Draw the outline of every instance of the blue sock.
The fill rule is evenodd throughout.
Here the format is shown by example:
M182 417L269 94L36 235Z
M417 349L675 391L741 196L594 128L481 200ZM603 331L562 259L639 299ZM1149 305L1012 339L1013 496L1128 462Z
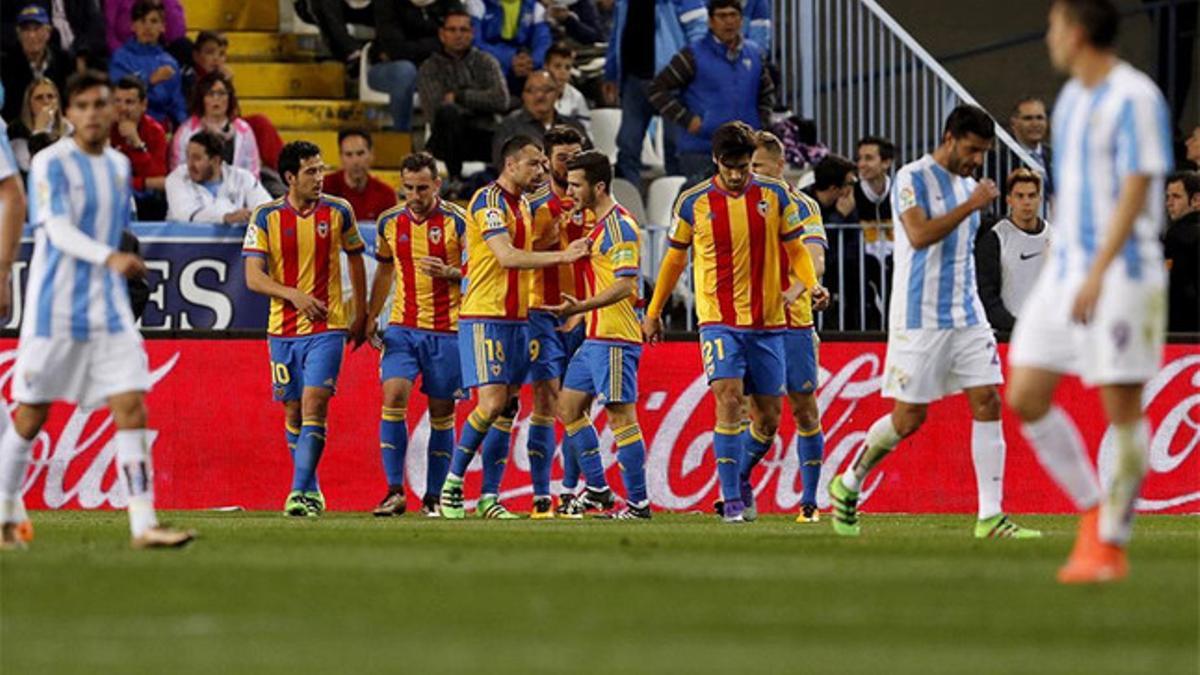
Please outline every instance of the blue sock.
M647 500L647 494L645 470L645 447L639 425L635 424L613 430L618 452L618 460L627 494L627 502L639 506L643 505Z
M584 416L566 426L567 442L573 444L577 457L588 487L597 490L607 489L607 484L602 459L600 455L598 436L588 417Z
M469 416L461 431L458 444L454 451L450 468L449 477L461 481L471 461L491 426L491 422L482 416L476 408Z
M326 423L321 420L304 420L297 442L292 486L292 490L311 491L316 491L316 470L325 445Z
M431 418L430 423L431 428L427 448L427 467L425 496L439 495L450 467L454 443L454 430L455 416L452 414L442 418Z
M573 492L576 490L581 472L578 455L578 451L573 443L568 443L565 437L562 446L562 453L563 475L561 482L561 487L564 492Z
M508 458L511 440L512 419L505 417L497 417L484 439L482 451L483 479L481 490L481 495L498 495Z
M550 482L552 462L555 445L554 418L534 415L530 419L530 424L528 430L527 450L529 458L531 479L534 497L550 496Z
M796 448L799 460L802 485L802 491L801 504L817 504L816 493L819 482L824 449L824 439L822 430L819 428L807 435L802 431L797 431Z
M741 500L739 484L740 472L740 458L743 452L743 447L740 424L725 426L718 423L713 438L713 447L716 458L718 475L722 500L728 501Z
M408 441L405 408L391 408L386 406L382 408L380 427L380 445L382 461L389 490L403 489L406 451Z
M296 449L300 433L300 428L293 428L285 423L285 428L286 444L291 458L293 462L295 461Z
M741 436L741 441L743 445L743 454L739 476L741 481L748 481L753 468L757 465L770 450L774 441L774 436L768 437L762 436L752 423L747 425Z

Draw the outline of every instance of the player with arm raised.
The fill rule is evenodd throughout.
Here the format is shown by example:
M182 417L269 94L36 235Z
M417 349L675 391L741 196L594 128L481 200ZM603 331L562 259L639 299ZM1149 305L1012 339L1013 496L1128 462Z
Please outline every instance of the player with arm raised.
M317 146L303 140L286 144L279 156L279 172L289 187L285 196L256 208L248 225L243 250L248 289L271 297L267 331L274 399L283 403L288 447L293 449L293 483L283 511L291 517L317 517L324 511L325 501L317 483L317 468L326 443L326 421L329 403L335 391L347 337L357 349L365 340L366 298L365 266L361 256L364 247L351 206L346 201L320 192L326 168ZM348 305L343 299L342 254L346 253L354 302Z

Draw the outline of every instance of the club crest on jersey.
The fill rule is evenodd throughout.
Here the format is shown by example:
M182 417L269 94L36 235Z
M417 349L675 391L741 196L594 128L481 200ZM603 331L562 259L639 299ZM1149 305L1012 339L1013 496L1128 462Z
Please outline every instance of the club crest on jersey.
M434 244L440 244L442 237L442 227L433 227L429 229L428 236L430 241Z
M496 377L500 376L502 371L502 366L499 364L492 364L491 369L492 375Z
M328 236L329 232L329 223L326 221L318 221L316 225L316 229L318 236L324 238Z
M767 200L763 199L757 203L756 209L759 215L764 217L766 216L770 206Z

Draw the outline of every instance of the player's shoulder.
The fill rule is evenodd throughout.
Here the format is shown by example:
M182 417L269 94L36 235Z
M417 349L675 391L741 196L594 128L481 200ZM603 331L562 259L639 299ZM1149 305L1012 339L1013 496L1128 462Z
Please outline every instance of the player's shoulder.
M250 222L260 226L265 225L265 219L274 213L280 210L284 207L286 199L286 195L259 205L253 210Z
M338 211L347 222L355 222L355 218L353 208L349 202L343 198L328 194L322 193L321 198L321 202L329 206L334 210Z
M764 192L771 192L776 194L782 203L790 199L791 186L784 179L758 174L754 174L751 180L752 184L759 186Z
M407 205L400 203L388 208L378 215L376 222L377 229L381 231L388 221L396 219L405 211Z
M1150 76L1126 62L1122 61L1115 67L1110 80L1112 87L1120 94L1126 97L1161 99L1162 95L1158 85Z
M625 207L618 203L614 207L610 213L605 219L606 227L610 227L615 235L614 239L618 239L623 241L636 240L638 236L639 227L634 217Z
M445 200L439 200L439 208L445 215L455 219L465 221L467 216L466 211L459 205L453 202Z
M123 173L129 173L131 169L131 164L129 158L123 153L110 146L106 146L103 152L104 159L117 168L117 170Z
M697 201L707 195L710 190L714 187L712 179L707 179L695 185L682 191L679 195L676 201L676 208L681 215L690 213Z
M527 197L531 211L535 211L550 202L554 194L547 182Z
M70 155L71 147L67 144L74 145L68 136L48 146L33 156L30 163L30 174L44 174L51 165L57 165L61 167L63 160Z
M471 198L468 203L468 212L473 215L482 211L490 209L504 209L504 201L501 189L494 181L478 189Z

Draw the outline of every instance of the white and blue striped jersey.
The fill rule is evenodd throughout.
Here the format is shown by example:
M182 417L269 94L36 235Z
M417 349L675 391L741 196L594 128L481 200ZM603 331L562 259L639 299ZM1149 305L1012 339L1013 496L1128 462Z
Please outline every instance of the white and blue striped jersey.
M0 120L0 180L3 180L17 173L19 169L12 149L9 140L7 132L7 126L3 120Z
M39 152L32 160L29 178L29 212L35 238L27 286L22 336L87 340L98 335L131 332L135 330L125 279L106 266L71 257L52 244L44 227L52 219L62 219L101 245L116 251L130 219L130 166L126 156L108 147L99 155L90 155L79 149L73 138L67 137Z
M980 225L980 214L974 211L940 241L917 251L911 244L901 221L901 213L919 206L929 218L936 218L952 210L969 198L978 183L972 178L952 175L928 154L902 167L896 176L893 192L894 250L894 268L889 327L898 330L958 328L989 324L977 291L973 252L976 234Z
M1151 176L1148 198L1136 218L1132 234L1112 267L1121 270L1128 279L1162 282L1164 266L1159 238L1163 227L1164 210L1162 206L1163 181L1173 164L1168 108L1158 88L1151 79L1125 62L1119 62L1101 83L1090 89L1074 78L1068 82L1058 96L1051 123L1056 146L1054 169L1057 184L1055 211L1056 232L1051 249L1051 273L1064 280L1083 280L1107 234L1106 230L1115 211L1122 182L1130 175Z

